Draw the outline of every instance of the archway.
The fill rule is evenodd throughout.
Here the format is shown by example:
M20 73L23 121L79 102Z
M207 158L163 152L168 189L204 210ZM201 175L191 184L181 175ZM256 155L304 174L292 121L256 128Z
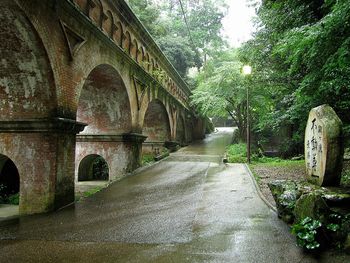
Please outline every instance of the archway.
M119 178L134 169L139 162L139 156L136 156L134 146L126 138L125 134L129 134L132 130L132 121L131 106L127 89L121 76L117 70L110 65L102 64L93 69L88 75L81 91L77 112L77 121L88 124L83 132L77 135L76 154L76 181L80 181L81 173L79 165L86 156L100 156L108 163L109 169L109 180L113 180ZM95 180L96 178L90 174L88 180ZM87 164L82 167L91 167ZM92 160L87 159L90 163Z
M130 132L131 128L131 109L128 95L126 88L122 79L118 72L110 65L103 64L96 67L91 71L86 80L82 89L80 96L77 113L77 121L89 124L88 125L82 134L112 134Z
M152 100L149 104L145 114L143 125L143 134L147 136L146 142L153 141L159 142L170 141L170 125L168 115L165 107L160 100Z
M12 160L6 156L0 154L0 203L7 203L19 205L19 195L20 183L19 174L16 166Z
M148 137L143 144L142 151L144 158L148 159L161 154L165 149L164 144L166 141L170 141L171 137L170 123L167 111L165 107L162 102L156 99L150 102L144 116L143 129L142 134Z
M0 45L2 63L0 73L0 112L1 120L17 120L41 118L46 118L52 116L57 108L57 104L53 74L46 50L39 35L29 20L15 2L7 0L0 3L0 34L1 38Z
M92 180L97 181L107 181L109 178L109 168L107 163L104 158L103 159L100 155L94 154L87 156L83 158L79 165L78 176L78 181L88 181Z

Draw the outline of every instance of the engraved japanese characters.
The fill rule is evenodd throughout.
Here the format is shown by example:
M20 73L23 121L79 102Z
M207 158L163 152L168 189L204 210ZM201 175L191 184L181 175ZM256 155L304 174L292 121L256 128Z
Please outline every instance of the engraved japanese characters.
M305 159L307 176L309 181L315 184L324 186L331 185L339 185L340 178L342 167L343 152L342 133L342 122L331 107L327 105L322 105L314 108L310 111L305 133Z

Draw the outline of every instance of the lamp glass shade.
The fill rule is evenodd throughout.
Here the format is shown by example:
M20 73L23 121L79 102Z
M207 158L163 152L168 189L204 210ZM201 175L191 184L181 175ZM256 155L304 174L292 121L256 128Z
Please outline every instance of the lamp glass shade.
M243 74L246 75L250 75L252 71L252 70L251 66L247 65L246 65L244 66L243 67Z

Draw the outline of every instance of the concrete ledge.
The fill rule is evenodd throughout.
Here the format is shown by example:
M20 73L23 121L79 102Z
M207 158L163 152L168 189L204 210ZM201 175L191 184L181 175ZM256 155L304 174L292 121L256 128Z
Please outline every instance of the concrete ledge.
M261 191L260 188L257 183L254 176L249 167L247 164L244 164L245 168L247 172L250 176L251 180L252 180L257 192L259 196L265 203L268 207L276 213L277 213L277 208L270 203L264 196Z
M133 133L125 133L121 134L95 134L77 135L76 137L76 141L79 142L133 142L140 143L144 142L145 139L146 141L147 136L141 134Z
M63 118L49 118L45 119L36 119L16 120L12 120L0 121L0 133L33 133L50 132L71 133L76 134L84 130L84 129L87 124L75 121L75 120Z

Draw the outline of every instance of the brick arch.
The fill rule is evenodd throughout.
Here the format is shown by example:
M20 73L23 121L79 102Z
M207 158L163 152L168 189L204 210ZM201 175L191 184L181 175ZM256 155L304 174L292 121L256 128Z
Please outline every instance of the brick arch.
M88 10L87 8L87 4L88 0L74 0L74 1L79 8L86 14Z
M146 52L144 58L144 64L146 71L147 71L149 72L151 68L150 61L150 57L148 52Z
M167 108L161 100L157 99L154 99L148 103L146 111L144 112L142 130L143 135L147 136L146 142L149 141L171 141L171 119L168 112Z
M102 156L98 154L89 154L80 160L78 170L78 181L91 181L95 180L100 181L108 181L109 179L109 175L110 171L109 170L110 165L106 159Z
M117 21L114 26L113 37L113 38L114 41L117 45L122 46L123 36L124 32L122 23L119 21Z
M123 34L122 47L126 53L130 54L131 42L131 36L129 32L130 31L125 30L125 33Z
M150 57L150 73L151 71L152 73L155 68L155 61L153 57Z
M144 64L145 50L144 48L141 44L141 48L140 46L137 56L137 59L136 59L139 64L143 67L145 68L143 62Z
M13 160L11 160L8 156L0 154L0 185L5 186L4 188L0 189L0 195L1 197L8 196L6 197L19 193L20 195L20 175L17 167Z
M88 125L82 134L111 134L129 132L132 130L132 111L128 91L120 74L115 68L108 64L100 64L92 69L87 76L80 93L77 111L77 121L89 124Z
M130 49L130 54L132 58L136 61L137 61L138 51L139 53L139 47L138 43L136 39L133 39L132 42Z
M100 28L102 28L103 16L103 6L100 0L91 0L90 4L91 8L89 10L89 14L88 14L91 20Z
M114 22L114 18L112 13L109 9L106 13L106 17L103 21L102 25L103 31L109 36L107 37L113 38L113 32Z
M0 115L3 120L25 119L44 118L56 115L57 101L53 74L49 59L41 38L30 21L14 1L5 1L0 2L0 38L1 59L2 63L0 73Z

